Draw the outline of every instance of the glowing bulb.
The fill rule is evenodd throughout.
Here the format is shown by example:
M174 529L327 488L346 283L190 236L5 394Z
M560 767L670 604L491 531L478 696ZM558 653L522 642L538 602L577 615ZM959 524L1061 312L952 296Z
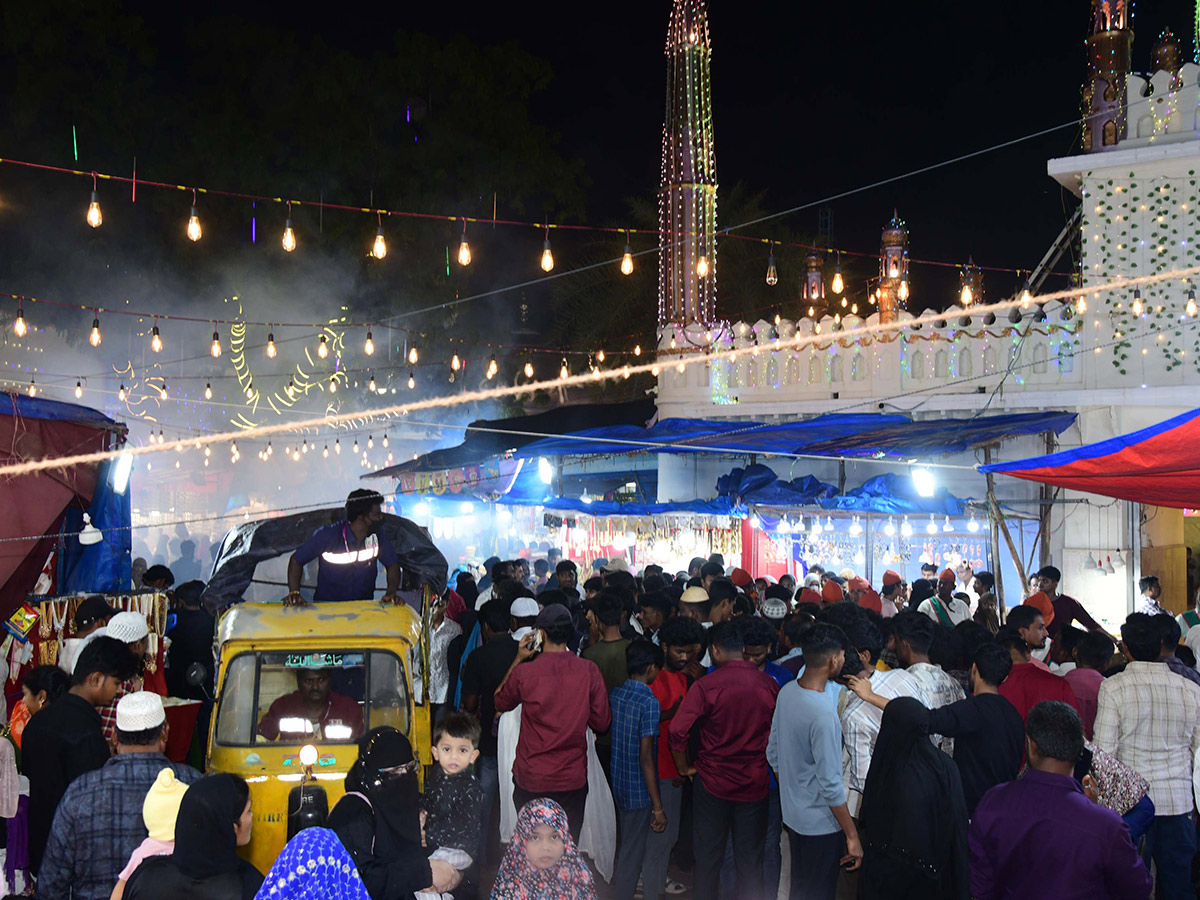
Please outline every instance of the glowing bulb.
M1032 296L1030 288L1030 283L1027 278L1024 283L1021 295L1021 305L1023 309L1027 309L1030 305L1032 301Z
M639 344L635 345L634 352L634 356L640 356L642 352L642 349Z
M189 240L196 242L200 240L202 236L202 231L196 208L193 204L186 228L186 234Z
M367 445L368 449L373 449L374 445L373 435L368 435Z
M167 386L164 380L160 388L160 399L167 400L169 396Z
M266 348L266 354L270 359L274 359L277 355L277 351L274 339L273 332L269 332Z
M329 449L327 444L325 444L323 449L322 456L327 459L329 456Z
M14 323L13 329L17 337L24 337L27 332L27 325L24 318L23 311L23 305L19 303L17 317Z
M379 225L372 247L371 254L374 258L381 260L387 255L387 248L382 225Z
M972 512L972 514L967 524L968 531L972 533L978 533L980 530L980 524Z
M675 335L673 334L670 341L670 349L676 349L677 345L677 341Z
M532 378L534 373L534 369L533 365L531 361L527 361L524 366L523 372L527 378Z
M1135 288L1134 297L1131 308L1132 313L1136 317L1141 317L1144 313L1144 307L1139 288Z
M815 308L812 306L810 306L807 311L807 317L811 318L815 317Z
M961 305L966 306L970 305L973 301L973 293L969 284L964 284L961 292L960 299Z
M836 294L841 294L844 289L844 282L839 261L836 265L831 284L831 290Z
M904 518L900 527L900 532L903 537L910 537L913 533L913 529L907 515Z
M81 382L77 381L74 392L75 397L78 399L82 398L83 392Z
M162 351L162 343L158 327L156 324L152 329L152 336L151 345L153 352L157 353Z
M375 348L371 331L368 330L364 346L364 353L369 356L374 354Z
M97 192L93 190L91 194L90 202L87 210L86 217L87 224L93 228L98 228L102 224L103 220L100 204L98 200Z
M287 252L293 252L297 244L290 216L285 223L285 228L282 237L281 244L283 249Z
M926 526L926 532L931 535L936 534L938 530L936 522L935 523L934 518L931 514L929 521Z
M658 365L653 365L651 369L651 373L653 377L658 377L660 371Z
M89 338L89 343L94 347L98 347L102 341L98 317L93 320L91 332Z
M336 393L338 385L336 374L331 376L329 382L329 389L331 393Z
M368 388L370 392L376 392L377 388L377 384L374 378L373 373L370 373L369 376Z
M1077 313L1086 313L1088 308L1086 300L1084 296L1080 296L1077 301L1076 308Z
M620 265L620 270L622 274L627 276L632 274L634 270L634 265L631 244L627 241Z
M490 360L486 372L486 377L489 381L494 378L498 371L498 367L494 353Z
M328 355L328 346L326 337L323 333L320 337L317 350L317 354L320 359L325 359Z
M554 259L548 234L544 241L544 245L540 265L543 271L549 273L554 267Z
M458 372L461 368L461 361L458 355L456 353L452 356L451 365L452 370Z
M269 457L269 456L273 455L273 447L271 442L269 441L267 446L265 450L265 454Z
M1194 289L1190 289L1188 293L1188 297L1185 309L1186 316L1195 317L1198 311L1196 298Z
M118 398L122 403L126 400L127 395L125 387L122 382L120 385L118 393Z
M946 516L943 523L942 530L945 532L949 532L953 531L953 526L948 516Z
M701 255L698 260L696 266L696 273L699 278L704 278L708 276L709 272L709 264L706 256Z
M340 455L341 452L340 439L335 439L335 454Z
M354 454L357 455L361 452L358 443L356 438L352 449Z
M472 260L472 253L468 242L465 235L465 233L460 245L457 258L459 265L465 267L470 265Z
M416 347L415 346L409 349L408 356L408 360L411 366L417 363L419 355Z
M414 374L412 370L411 370L408 378L407 385L410 390L415 389L415 378Z
M206 383L204 394L205 400L212 400L212 389L210 383Z
M211 356L214 358L220 358L222 351L218 330L214 330L212 342L210 349Z
M901 301L906 301L909 296L909 289L907 280L905 279L900 282L898 292L898 296Z
M382 446L386 449L389 445L389 439L386 431L382 440Z
M564 380L569 377L569 369L567 361L564 355L561 363L560 372L560 378Z
M841 308L847 308L849 303L848 298L842 296L841 303Z
M893 519L890 515L883 529L886 536L894 536L896 532L896 527Z

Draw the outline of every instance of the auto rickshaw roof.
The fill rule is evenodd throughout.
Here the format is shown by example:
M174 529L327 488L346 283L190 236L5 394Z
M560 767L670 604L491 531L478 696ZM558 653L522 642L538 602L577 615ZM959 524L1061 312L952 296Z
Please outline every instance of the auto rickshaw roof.
M399 638L414 646L420 642L421 618L408 604L393 605L370 601L346 601L308 604L300 607L286 607L281 603L241 603L234 606L222 617L218 626L218 638L221 645L230 641L275 642L285 645L307 644L316 641L343 646L355 639Z

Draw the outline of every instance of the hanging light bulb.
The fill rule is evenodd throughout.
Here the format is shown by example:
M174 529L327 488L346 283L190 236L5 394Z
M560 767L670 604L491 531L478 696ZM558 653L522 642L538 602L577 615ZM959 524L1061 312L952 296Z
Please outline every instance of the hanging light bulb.
M375 348L372 333L370 329L368 330L364 344L364 353L369 356L374 354Z
M164 434L162 429L160 427L160 431L157 437L157 441L160 445L164 443L165 439Z
M524 366L524 373L527 378L532 378L534 374L534 368L531 359L528 359Z
M566 357L564 356L561 362L560 373L560 378L564 380L569 377L569 369Z
M371 255L378 260L382 260L386 256L387 250L381 218L381 213L379 213L379 222L376 235L371 250Z
M806 528L804 521L803 516L798 516L794 527L794 531L802 533L805 532Z
M462 366L459 356L456 353L452 356L451 365L452 370L456 372L460 370Z
M354 442L352 450L355 455L358 455L360 452L359 444L358 444L357 437Z
M627 239L623 255L620 266L621 273L627 276L632 274L634 270L634 265L631 244L629 238L629 233L627 230Z
M322 455L326 460L329 456L329 450L327 442L323 448Z
M166 382L164 381L160 387L160 400L166 401L169 396Z
M834 530L832 521L831 516L827 516L826 522L824 527L827 532L831 532Z
M770 286L776 285L778 281L778 277L773 252L773 242L770 246L767 269L765 279L766 283Z
M858 313L858 305L859 304L855 303L851 305L851 313L855 315L859 314Z
M903 279L900 283L898 291L898 297L902 302L907 300L909 296L909 288L907 279Z
M847 308L849 304L849 301L847 297L842 297L840 302L842 308Z
M931 513L930 519L926 526L926 532L931 535L936 534L938 530L937 525L932 514Z
M1032 302L1032 296L1029 278L1025 278L1020 298L1022 308L1027 310Z
M77 380L77 383L75 387L74 394L77 399L83 398L82 397L83 392L81 382Z
M292 225L291 214L291 202L289 201L287 205L287 217L285 223L285 228L282 237L281 244L285 252L293 252L297 244L296 239Z
M336 393L338 388L338 383L336 373L330 376L329 383L329 389L331 393Z
M320 359L325 359L328 355L328 347L326 335L320 334L319 341L317 350L317 354Z
M162 351L162 342L158 326L154 325L152 329L152 334L151 345L153 352L158 353Z
M419 356L417 348L414 346L410 348L407 357L410 365L414 365L417 363Z
M13 329L17 337L22 338L26 335L28 328L23 313L23 305L19 300L18 305L18 311L16 319L14 322Z
M953 531L953 526L948 516L946 516L943 524L941 529L945 532L949 532Z
M252 400L255 394L252 379L248 381L244 391L247 400Z
M471 264L472 258L471 250L466 235L466 229L467 223L465 218L463 218L463 228L462 235L457 257L459 265L465 267Z
M368 449L373 449L374 445L373 435L368 435L367 445Z
M204 394L205 400L211 400L213 395L211 385L210 383L206 383Z
M213 358L220 358L222 351L219 334L214 325L214 329L210 353Z
M967 524L967 530L972 533L978 533L980 530L980 524L973 512Z
M1141 297L1140 288L1135 288L1131 310L1135 317L1141 317L1144 313L1145 309Z
M202 236L202 231L196 208L196 193L193 189L193 200L186 228L186 234L189 240L193 242L198 242Z
M374 378L373 373L369 373L369 377L368 388L370 392L374 393L377 389L377 384Z
M973 301L973 293L969 283L964 282L960 296L960 304L965 307L970 305Z
M341 451L340 438L335 440L335 454L340 455Z
M489 381L494 378L498 371L498 366L494 353L490 358L486 373L486 377Z
M1185 308L1186 315L1190 317L1196 317L1198 309L1194 289L1189 289L1188 293L1188 297Z
M861 534L863 530L863 528L857 516L854 516L848 529L848 533L853 536L857 536Z
M93 189L91 193L89 205L86 214L86 220L88 225L93 228L97 228L101 226L103 218L96 188L96 176L93 172Z
M814 517L811 532L814 536L819 536L823 532L823 528L819 519L819 517Z
M408 378L407 385L410 390L415 389L415 377L414 372L411 370Z
M811 318L815 317L815 307L810 306L807 311L807 317Z
M890 278L894 279L899 277L900 271L897 261L893 258L890 262L888 273Z
M124 385L122 381L119 388L118 395L119 401L124 402L127 396L126 390Z
M890 537L895 535L897 529L893 519L890 515L883 529L885 535Z
M696 273L699 278L706 278L709 273L709 264L706 256L702 254L699 258L696 264Z
M1076 313L1081 314L1086 313L1088 308L1087 302L1085 297L1081 295L1077 300L1076 307Z
M905 515L900 527L900 532L903 537L910 537L913 533L913 529L911 524L907 515Z
M102 339L98 316L98 311L96 311L89 339L89 343L94 347L98 347L102 343Z
M385 432L382 441L382 446L386 449L389 445L389 438L387 432Z
M543 271L549 273L554 267L554 260L549 237L549 229L547 225L540 265Z
M28 389L28 395L32 397L36 396L37 391L36 389L35 380L32 376Z
M269 456L273 455L273 447L271 441L269 441L265 450L265 454L269 457Z
M273 359L277 356L277 351L274 339L273 332L269 332L268 339L266 346L266 354L268 358Z

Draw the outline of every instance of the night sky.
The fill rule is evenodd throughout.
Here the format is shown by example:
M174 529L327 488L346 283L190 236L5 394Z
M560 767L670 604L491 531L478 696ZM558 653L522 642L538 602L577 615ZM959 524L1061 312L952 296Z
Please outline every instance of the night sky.
M713 50L714 109L718 174L723 189L740 181L753 190L766 190L770 210L786 208L1077 119L1089 9L1087 0L938 4L781 3L776 0L714 0L709 5ZM424 31L444 39L461 33L480 43L513 41L553 64L555 82L535 103L539 120L559 130L563 155L583 158L590 178L587 218L619 226L629 195L653 196L657 188L665 71L662 51L670 7L668 0L578 5L463 2L372 7L370 17L315 23L326 40L345 47L386 48L390 27ZM832 204L835 242L861 251L878 248L879 232L895 206L911 228L913 257L961 262L971 253L982 266L1034 267L1060 229L1073 203L1045 173L1045 159L1073 153L1078 129L1068 128L1006 150ZM1134 68L1147 68L1152 42L1164 26L1172 26L1190 57L1192 5L1179 0L1136 5ZM922 308L920 289L951 291L954 273L914 267L914 308ZM801 212L788 222L798 232L816 233L817 214ZM1016 276L995 275L989 283L993 296L1015 289ZM258 12L270 22L288 6ZM770 237L769 225L754 230ZM294 19L301 33L310 25Z

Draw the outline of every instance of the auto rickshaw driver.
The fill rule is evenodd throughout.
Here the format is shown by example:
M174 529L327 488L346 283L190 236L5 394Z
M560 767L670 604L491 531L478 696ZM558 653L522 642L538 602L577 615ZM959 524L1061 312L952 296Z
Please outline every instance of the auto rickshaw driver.
M387 582L383 602L400 603L397 593L400 588L401 570L397 553L391 542L381 530L383 497L377 491L357 489L348 494L345 506L345 519L318 529L293 553L288 562L288 595L284 602L288 606L301 605L305 602L300 590L304 566L318 558L317 584L313 599L317 602L367 600L374 599L377 565L381 561L386 569Z
M278 698L272 703L257 729L259 736L272 741L279 740L281 736L292 741L309 739L309 735L332 740L345 741L357 739L362 732L363 726L362 710L352 698L331 689L331 672L327 669L296 669L297 690Z

